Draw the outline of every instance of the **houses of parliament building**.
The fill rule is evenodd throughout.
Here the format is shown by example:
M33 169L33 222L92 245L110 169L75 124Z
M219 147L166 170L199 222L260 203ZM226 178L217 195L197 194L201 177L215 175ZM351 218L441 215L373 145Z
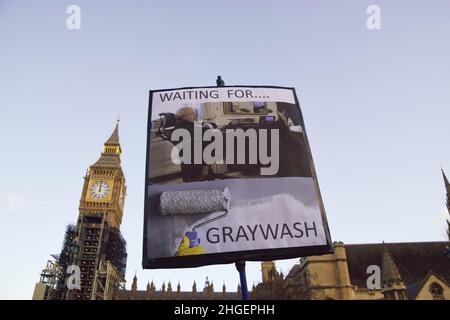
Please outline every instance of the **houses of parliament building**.
M48 261L34 290L33 300L140 300L173 299L187 300L196 299L241 299L240 288L228 292L225 284L216 290L214 284L206 280L202 289L194 282L190 291L181 291L179 283L174 289L170 282L157 289L153 283L148 283L146 290L138 290L136 275L129 290L125 289L126 243L120 232L126 193L126 181L121 166L120 156L122 151L119 140L119 124L105 143L100 157L85 174L76 224L67 226L61 252ZM354 299L425 300L450 300L450 223L446 222L449 241L433 242L346 244L335 241L332 254L301 258L286 275L278 272L274 261L261 262L262 282L250 288L250 299L327 299L350 300ZM442 171L447 195L447 208L450 214L450 183ZM79 280L71 281L75 274Z

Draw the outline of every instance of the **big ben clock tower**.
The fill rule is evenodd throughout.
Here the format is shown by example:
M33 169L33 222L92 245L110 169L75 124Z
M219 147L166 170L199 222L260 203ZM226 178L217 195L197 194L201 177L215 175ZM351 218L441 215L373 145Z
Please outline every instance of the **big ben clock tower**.
M125 178L121 166L120 153L121 155L121 147L119 141L118 122L113 133L105 143L103 151L100 157L89 169L85 179L79 208L80 212L80 216L85 213L103 216L110 226L119 229L122 221L124 201L126 192Z
M80 267L80 288L68 290L65 296L66 299L86 300L107 300L115 298L120 288L124 286L124 280L126 264L126 254L125 243L120 232L120 227L122 220L126 190L125 178L121 166L120 156L122 151L119 141L119 128L117 123L113 133L105 143L100 158L89 168L84 180L84 184L81 196L73 248L71 252L73 264Z

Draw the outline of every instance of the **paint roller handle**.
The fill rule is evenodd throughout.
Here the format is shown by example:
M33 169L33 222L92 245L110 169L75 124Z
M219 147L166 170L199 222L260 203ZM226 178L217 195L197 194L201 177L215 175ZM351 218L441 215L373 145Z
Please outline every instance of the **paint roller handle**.
M198 232L196 231L188 231L184 233L186 234L185 235L189 240L189 248L195 247L196 246L200 243L200 239L198 239Z
M203 222L193 227L193 231L197 230L196 229L205 225L213 222L220 219L224 218L228 214L228 210L227 209L224 213L214 218Z
M203 254L205 253L204 246L199 245L193 246L195 247L190 247L190 240L185 234L182 239L179 247L176 253L175 252L175 256L185 256L192 255Z

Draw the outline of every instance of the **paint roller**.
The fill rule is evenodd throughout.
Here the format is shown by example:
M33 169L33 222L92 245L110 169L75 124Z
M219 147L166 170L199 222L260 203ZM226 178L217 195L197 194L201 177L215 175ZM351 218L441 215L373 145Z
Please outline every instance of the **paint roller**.
M229 189L225 187L224 191L215 189L197 190L167 191L161 193L159 207L161 214L165 216L174 215L193 215L200 214L205 215L220 211L224 211L224 214L200 223L194 226L192 230L185 232L185 236L189 238L189 247L191 248L199 244L200 240L197 233L196 229L204 225L225 217L227 215L230 208L230 201L231 199Z

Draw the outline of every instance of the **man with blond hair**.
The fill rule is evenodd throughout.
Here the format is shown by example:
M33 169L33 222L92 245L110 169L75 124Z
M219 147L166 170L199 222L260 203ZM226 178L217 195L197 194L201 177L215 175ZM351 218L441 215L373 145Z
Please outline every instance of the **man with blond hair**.
M183 107L179 109L176 114L179 120L185 121L194 124L194 123L197 119L197 113L195 109L191 107Z

